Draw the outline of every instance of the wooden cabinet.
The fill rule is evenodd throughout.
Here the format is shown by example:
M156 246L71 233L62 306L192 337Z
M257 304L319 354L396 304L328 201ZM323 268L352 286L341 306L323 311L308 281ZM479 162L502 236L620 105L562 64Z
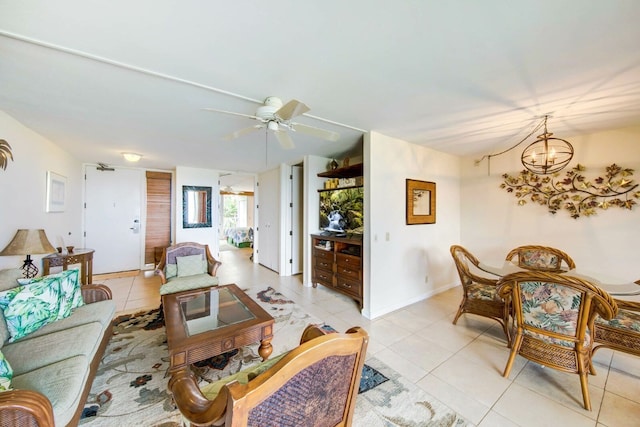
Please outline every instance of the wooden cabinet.
M338 237L319 235L312 235L312 280L314 288L318 283L350 297L358 302L360 310L363 305L363 288L362 251L362 237Z

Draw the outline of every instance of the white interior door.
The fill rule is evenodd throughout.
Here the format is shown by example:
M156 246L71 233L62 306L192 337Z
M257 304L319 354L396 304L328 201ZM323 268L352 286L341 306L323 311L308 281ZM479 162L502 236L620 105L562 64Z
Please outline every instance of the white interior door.
M140 269L142 264L142 246L144 231L141 214L144 174L142 170L126 169L100 170L95 166L86 166L85 171L85 247L94 249L93 270L94 274L99 274Z
M260 264L274 271L279 273L279 259L280 255L279 234L279 226L280 222L279 213L279 205L280 201L279 192L279 170L275 169L270 171L262 173L259 177L258 228L259 238L257 242L258 246L258 260Z
M302 220L303 216L303 168L300 166L292 166L292 178L291 231L292 246L291 257L291 274L297 274L302 273L303 245L303 224Z

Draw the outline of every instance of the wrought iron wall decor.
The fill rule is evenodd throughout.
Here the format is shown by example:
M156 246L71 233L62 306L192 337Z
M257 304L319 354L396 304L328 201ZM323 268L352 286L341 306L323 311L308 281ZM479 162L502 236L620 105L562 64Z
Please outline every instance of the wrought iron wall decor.
M522 206L527 203L527 199L533 203L547 206L548 210L553 214L562 209L568 210L572 218L578 219L581 215L587 216L596 215L598 209L606 210L610 207L617 207L630 210L638 203L633 199L640 199L640 190L637 190L639 185L633 179L633 169L625 168L613 164L605 168L605 175L590 180L582 173L587 169L580 164L566 172L563 178L557 173L550 175L539 175L527 170L522 171L516 176L503 174L504 182L499 186L508 192L513 193L518 200L518 205Z

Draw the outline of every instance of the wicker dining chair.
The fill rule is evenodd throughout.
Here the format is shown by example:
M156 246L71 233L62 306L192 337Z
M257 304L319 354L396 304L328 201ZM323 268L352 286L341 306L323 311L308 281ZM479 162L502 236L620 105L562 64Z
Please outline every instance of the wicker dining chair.
M506 255L506 261L513 261L516 257L518 266L524 269L531 270L556 272L564 270L576 269L575 263L569 255L561 250L556 248L546 246L534 245L524 245L513 249Z
M453 320L453 324L456 324L460 316L464 313L469 313L478 315L493 319L500 323L507 339L507 343L509 346L511 341L509 330L509 303L502 298L497 294L496 287L497 279L492 279L475 274L471 270L478 271L479 260L463 247L458 245L454 245L449 248L458 272L463 289L463 296L457 312Z
M499 294L505 297L510 296L514 315L515 332L509 357L503 375L508 378L517 354L539 364L561 371L578 374L580 378L584 407L591 411L591 406L588 385L588 373L595 373L591 360L593 343L593 338L589 332L593 330L596 317L600 316L605 319L612 319L617 313L618 309L616 303L608 293L586 280L559 273L528 271L510 274L500 279L497 286Z
M592 356L599 348L608 348L640 357L640 302L635 302L615 299L619 309L617 314L612 320L607 320L600 318L596 318L595 325L595 329L594 346L592 350ZM640 284L640 279L634 283Z

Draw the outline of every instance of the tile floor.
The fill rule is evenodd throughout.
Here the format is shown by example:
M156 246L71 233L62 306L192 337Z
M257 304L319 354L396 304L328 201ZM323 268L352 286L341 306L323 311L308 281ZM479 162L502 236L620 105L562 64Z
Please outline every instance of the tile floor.
M379 359L455 410L473 424L481 427L516 426L591 426L606 427L640 426L640 358L604 349L595 354L597 375L588 378L593 411L583 410L578 375L563 373L517 358L509 378L502 378L502 372L509 356L500 326L495 322L475 315L463 315L456 326L451 324L461 296L461 288L452 289L428 299L371 321L361 316L355 303L349 299L320 286L316 289L301 286L301 276L281 277L267 269L248 261L251 249L221 251L220 283L237 283L242 288L271 286L302 306L312 314L341 331L355 325L363 326L371 334L368 355ZM96 275L94 282L107 284L112 290L120 312L127 312L159 306L159 278L140 274L132 277L107 279Z

